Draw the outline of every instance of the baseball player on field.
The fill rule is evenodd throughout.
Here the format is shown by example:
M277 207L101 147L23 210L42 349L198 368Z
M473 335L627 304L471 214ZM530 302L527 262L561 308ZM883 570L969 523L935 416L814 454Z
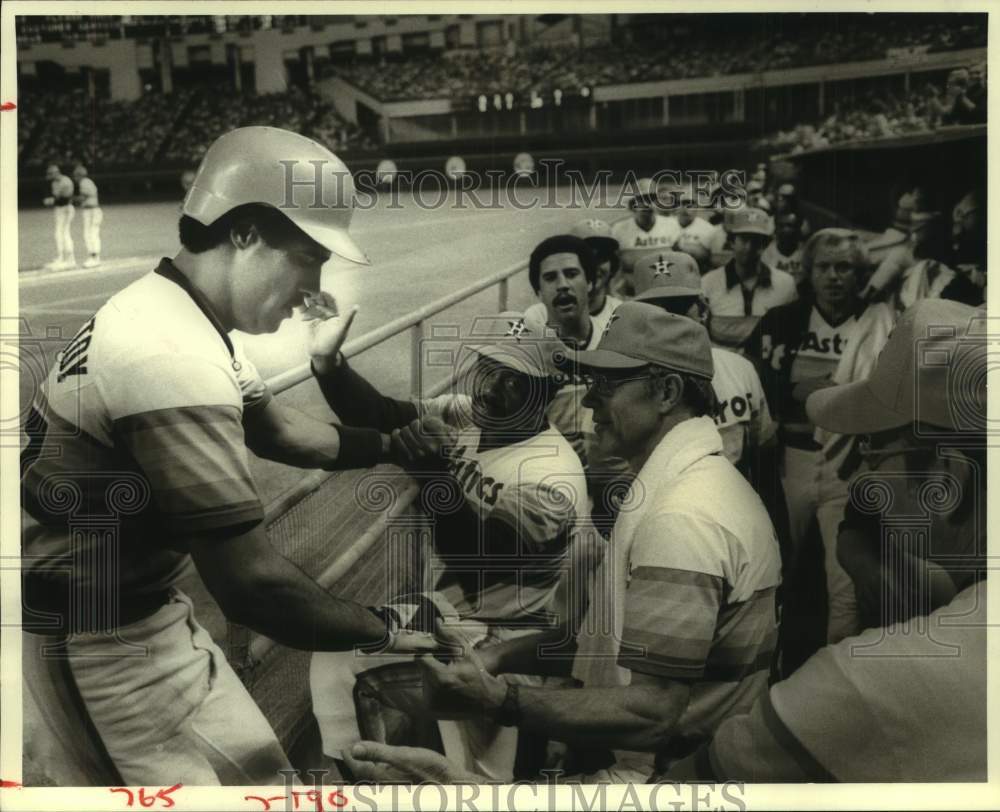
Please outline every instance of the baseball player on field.
M70 226L76 213L73 205L74 189L73 180L62 174L58 165L50 164L46 170L46 180L50 182L51 195L43 199L45 207L52 207L54 212L54 232L57 254L56 258L44 267L49 270L63 270L76 267L73 241Z
M103 783L153 786L277 784L289 764L276 735L177 585L194 568L228 619L293 648L339 650L366 643L388 650L428 650L437 646L429 636L404 633L390 619L328 593L270 545L264 526L264 510L249 466L249 452L287 464L328 469L368 467L393 456L389 435L323 423L277 402L231 332L270 333L319 290L321 266L334 254L360 264L367 261L347 232L354 208L351 175L344 164L323 146L297 134L267 126L232 130L212 143L183 204L179 253L110 298L68 343L37 393L25 426L29 442L22 455L24 639L24 683L28 697L56 739L89 742L77 748L92 782L101 751L111 758ZM289 164L304 164L296 185L287 184ZM80 520L105 522L98 530L79 532ZM314 206L318 192L328 205Z
M83 268L90 268L97 267L100 263L101 245L100 230L103 219L103 214L99 204L97 187L93 180L89 177L87 168L79 163L74 169L73 173L75 194L73 200L74 204L80 208L83 228L83 235L88 257L83 263Z
M432 631L439 625L461 645L487 646L568 622L568 615L582 616L579 588L560 584L593 540L577 539L577 531L587 512L583 468L568 441L546 420L546 408L559 387L557 363L570 355L562 341L531 329L517 312L476 319L469 345L459 350L457 376L469 391L414 401L400 401L381 395L336 353L337 342L324 343L321 331L312 346L313 369L327 402L347 424L366 426L389 433L411 453L406 466L423 486L423 506L434 519L434 547L441 565L431 592L401 596L381 609L404 627ZM314 654L310 671L313 706L327 757L339 761L363 736L360 727L368 724L356 707L355 697L376 695L380 704L418 714L422 704L419 685L398 676L416 673L413 662L343 652ZM445 752L451 760L494 778L508 780L512 777L518 731L480 720L443 721L437 726ZM355 689L360 675L366 688L360 695Z

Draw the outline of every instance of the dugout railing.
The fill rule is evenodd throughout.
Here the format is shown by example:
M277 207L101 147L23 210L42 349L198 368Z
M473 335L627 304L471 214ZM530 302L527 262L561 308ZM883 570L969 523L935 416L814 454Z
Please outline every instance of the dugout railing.
M425 586L430 575L431 525L416 499L420 491L418 483L396 467L386 465L367 471L309 471L266 505L266 527L271 543L324 587L340 597L370 605L380 603L394 594ZM226 636L223 647L236 670L264 712L294 762L310 761L315 745L308 686L309 652L291 650L236 624L227 623L218 630ZM429 319L481 293L497 287L497 311L507 310L510 279L528 268L523 260L346 343L342 352L350 359L408 331L410 338L410 391L413 396L431 397L446 391L453 381L451 374L425 387L421 351ZM308 363L269 378L267 383L276 396L311 380L312 376Z

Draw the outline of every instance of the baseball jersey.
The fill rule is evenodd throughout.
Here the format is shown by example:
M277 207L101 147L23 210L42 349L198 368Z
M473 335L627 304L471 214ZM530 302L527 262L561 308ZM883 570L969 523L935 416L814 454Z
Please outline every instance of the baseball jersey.
M616 297L611 295L606 295L604 305L598 313L590 315L593 325L593 335L600 336L615 309L622 301ZM544 328L547 322L548 316L545 305L539 301L527 308L524 312L524 318L527 323L534 325L540 329ZM592 342L596 347L596 342Z
M717 228L704 219L696 216L687 226L682 227L676 245L676 250L689 253L700 248L705 250L710 255L721 250L718 237L719 232Z
M449 557L442 560L443 570L436 587L462 617L494 625L519 626L550 625L553 619L549 614L558 584L568 565L568 547L572 534L587 515L586 489L582 465L565 437L554 426L518 442L500 446L481 447L481 430L472 422L470 398L460 395L444 395L418 402L422 414L437 417L459 430L453 446L447 454L447 467L462 493L463 502L480 522L497 519L516 531L518 550L509 555L490 554L480 543L481 539L470 537L461 541L462 551L453 557L454 544L449 544Z
M74 192L73 180L61 174L59 177L51 181L51 192L54 199L54 205L59 206L71 205Z
M99 205L97 187L93 180L88 177L84 177L78 181L78 194L82 199L79 205L83 208L97 208Z
M745 470L747 463L747 455L753 446L763 445L775 435L777 427L771 416L759 376L753 364L744 357L725 349L712 347L712 355L715 373L711 382L719 404L719 412L715 418L716 425L723 440L724 454L738 469Z
M710 312L716 316L761 316L771 308L794 301L798 298L796 283L791 275L783 271L774 269L761 263L753 291L746 291L736 273L733 261L727 265L708 272L702 278L702 291L708 302Z
M263 408L272 396L238 344L228 337L200 295L166 258L155 271L127 286L99 309L62 351L35 399L27 427L29 443L22 456L22 483L24 568L57 589L66 590L66 578L81 589L101 594L119 587L123 596L158 592L175 583L189 567L188 547L192 535L225 529L249 529L263 519L263 510L250 470L242 423L245 409ZM118 583L109 583L102 562L118 560Z
M798 246L790 255L783 254L779 249L776 241L772 240L762 253L761 260L771 268L788 273L799 283L803 274L801 265L802 247Z
M681 234L681 228L676 218L672 216L655 215L654 223L648 231L639 227L632 217L615 222L612 226L612 234L618 242L620 252L633 251L637 249L656 248L671 249Z
M817 308L813 307L810 314L808 328L802 338L790 368L789 379L792 384L819 377L829 377L834 374L857 324L857 318L853 315L835 327L828 323ZM789 412L784 423L786 430L793 432L812 433L812 426L806 414L804 404L793 400L789 405Z

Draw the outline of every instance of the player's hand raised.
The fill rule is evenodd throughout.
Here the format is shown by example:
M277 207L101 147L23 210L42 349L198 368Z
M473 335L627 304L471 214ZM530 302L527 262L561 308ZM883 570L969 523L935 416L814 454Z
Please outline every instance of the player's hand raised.
M318 373L322 374L336 367L339 363L340 351L358 310L356 304L344 315L340 316L334 297L329 294L321 292L307 297L302 317L308 324L307 350Z

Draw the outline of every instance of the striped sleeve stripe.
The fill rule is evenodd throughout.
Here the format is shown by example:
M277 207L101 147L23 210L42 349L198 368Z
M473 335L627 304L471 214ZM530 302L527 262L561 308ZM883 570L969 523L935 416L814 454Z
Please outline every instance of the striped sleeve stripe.
M639 566L632 569L632 577L650 581L657 581L663 583L696 586L722 594L724 581L722 577L702 572L665 567Z
M649 601L653 603L671 604L674 608L681 606L691 606L710 609L714 624L720 601L720 591L709 587L686 583L674 583L647 579L642 571L650 568L638 568L627 586L628 601ZM662 614L668 610L660 609L656 614ZM655 607L649 606L650 611Z
M659 631L652 631L648 625L643 629L630 627L627 621L623 629L621 647L623 651L628 647L630 651L659 655L669 655L682 660L705 662L712 640L711 635L703 637L670 635ZM686 633L686 628L679 629Z
M203 425L210 425L216 423L239 423L240 409L232 404L212 404L175 407L149 411L124 416L114 420L115 430L121 433L194 422Z
M704 658L687 659L660 654L651 653L647 650L635 650L623 642L618 659L618 665L637 673L648 675L680 680L700 680L704 672Z
M128 416L114 422L115 443L129 452L149 481L155 502L169 524L177 529L213 528L247 521L260 521L263 513L249 467L239 409L229 405L209 405L157 410Z

